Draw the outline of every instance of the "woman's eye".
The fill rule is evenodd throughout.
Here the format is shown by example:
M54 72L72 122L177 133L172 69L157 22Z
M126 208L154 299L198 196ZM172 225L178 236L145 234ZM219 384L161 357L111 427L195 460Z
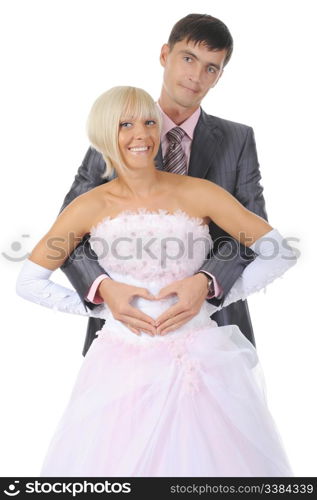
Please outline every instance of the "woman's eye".
M154 125L157 123L153 120L147 120L146 123L148 125Z
M122 122L121 124L120 122L120 127L127 128L130 126L132 126L131 122Z

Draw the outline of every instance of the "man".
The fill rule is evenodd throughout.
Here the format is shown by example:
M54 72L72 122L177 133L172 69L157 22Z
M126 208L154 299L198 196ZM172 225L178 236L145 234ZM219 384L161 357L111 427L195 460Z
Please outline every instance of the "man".
M206 114L200 107L202 99L218 82L232 54L233 42L229 29L219 20L209 15L191 14L176 23L166 44L161 48L160 61L164 69L163 83L158 105L162 111L163 123L160 151L156 159L157 168L185 175L204 178L216 183L231 193L247 208L267 220L253 131L250 127ZM255 254L238 243L233 244L232 238L211 222L210 233L215 243L212 254L208 256L202 267L194 276L175 282L161 290L161 296L175 292L178 296L178 303L167 310L161 318L161 323L156 329L157 333L172 331L191 319L199 310L205 299L219 305L247 265L254 259ZM105 301L114 317L133 330L146 322L146 316L129 304L133 296L133 287L113 281L101 267L89 244L89 234L82 241L64 264L62 268L87 307L93 308L95 304ZM62 210L77 196L107 181L101 177L107 167L100 154L90 147L62 206ZM256 346L246 301L239 301L213 315L219 326L230 324L237 324L246 337ZM98 330L102 328L104 320L90 318L83 353L85 355Z

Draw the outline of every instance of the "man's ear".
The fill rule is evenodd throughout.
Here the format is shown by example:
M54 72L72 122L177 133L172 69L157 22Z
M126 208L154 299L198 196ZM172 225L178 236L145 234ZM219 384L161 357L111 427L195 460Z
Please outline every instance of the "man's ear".
M216 86L222 75L224 71L224 69L222 69L217 79L212 86L212 88Z
M165 43L162 47L161 49L160 56L160 62L163 67L165 67L166 63L167 57L170 51L169 45Z

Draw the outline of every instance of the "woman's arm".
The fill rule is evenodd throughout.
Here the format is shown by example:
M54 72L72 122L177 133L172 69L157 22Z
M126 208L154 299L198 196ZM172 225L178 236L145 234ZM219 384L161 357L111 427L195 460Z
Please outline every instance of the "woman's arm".
M80 296L84 306L92 309L96 306L86 299L91 286L100 275L107 275L106 271L100 266L97 256L93 250L91 249L89 235L86 235L62 265L61 269ZM101 154L92 147L89 148L76 175L71 187L64 200L61 211L65 209L76 197L104 183L108 182L109 179L102 178L102 174L105 172L106 166Z
M261 184L261 175L253 129L247 126L239 124L234 124L234 128L226 122L222 122L225 126L224 133L227 141L224 148L230 148L238 139L239 145L237 155L232 161L236 164L236 169L235 187L234 191L230 191L239 202L249 210L258 215L267 221L268 220L263 193L263 188ZM203 263L199 271L204 271L214 276L224 292L221 298L208 299L213 305L220 305L235 282L245 269L256 257L255 253L250 249L246 249L243 245L236 243L234 249L227 239L227 234L215 224L211 223L210 227L211 233L215 243L211 253ZM222 185L220 181L222 177L222 173L218 172L217 184ZM225 254L229 255L227 260L220 259L218 257Z
M17 280L16 288L17 294L26 299L54 309L75 314L81 314L87 316L104 317L106 305L98 306L92 311L85 308L79 295L73 290L68 289L49 280L50 276L55 269L59 268L82 239L84 235L88 233L98 211L101 207L99 201L88 192L74 199L57 218L53 225L34 248L29 258L24 263Z
M249 248L258 239L273 229L263 218L257 215L246 208L232 195L227 191L216 184L204 179L199 179L199 197L194 199L201 199L201 210L216 224L236 240Z
M85 234L89 233L98 213L102 210L102 206L97 196L90 191L81 195L76 198L60 213L51 227L34 248L31 253L29 259L34 262L47 268L53 271L61 266L83 238Z
M234 284L219 309L227 306L231 303L245 298L249 295L261 289L283 274L296 263L297 258L294 250L287 244L287 240L275 229L262 218L245 208L227 191L210 181L199 180L199 197L194 198L200 200L202 213L207 215L220 227L233 237L233 248L240 248L236 245L236 241L252 249L257 256L255 260L249 264Z
M273 229L260 238L250 247L257 254L257 258L246 268L242 274L236 281L226 296L224 301L219 309L239 300L244 300L250 295L264 288L277 278L282 276L288 269L296 264L297 258L294 250L288 244L286 239L281 235L277 229Z

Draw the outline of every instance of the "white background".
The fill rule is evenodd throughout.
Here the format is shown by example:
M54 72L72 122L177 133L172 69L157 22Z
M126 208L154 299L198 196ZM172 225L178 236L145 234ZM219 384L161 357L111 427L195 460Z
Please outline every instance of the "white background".
M58 213L88 146L84 125L91 105L100 93L115 85L133 85L145 88L155 99L159 96L162 74L159 58L160 49L176 20L192 12L208 13L220 18L229 26L235 42L233 56L218 85L204 100L203 108L211 114L250 125L254 128L270 223L284 234L298 238L301 257L297 266L267 289L249 300L259 356L265 373L269 404L283 440L296 476L316 476L316 355L315 286L316 214L315 205L316 137L314 116L316 43L312 36L315 29L313 2L232 0L206 1L201 0L168 2L168 8L162 3L120 1L113 4L105 0L73 1L2 1L0 13L1 73L1 227L1 252L13 258L21 258L30 251L52 224ZM15 282L22 262L13 262L1 254L0 258L1 282L1 407L1 476L37 476L50 439L65 406L83 358L81 354L86 330L87 318L57 313L20 299L15 293ZM59 269L52 278L63 284L69 283ZM14 241L20 243L20 249L10 247Z

